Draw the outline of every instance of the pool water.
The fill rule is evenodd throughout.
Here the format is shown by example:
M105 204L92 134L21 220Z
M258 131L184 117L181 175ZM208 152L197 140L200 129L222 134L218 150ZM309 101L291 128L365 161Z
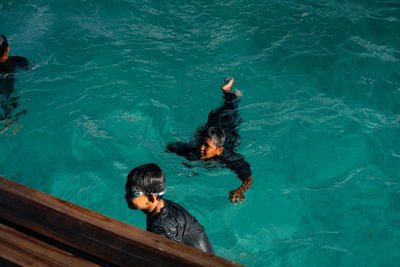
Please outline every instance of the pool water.
M10 55L26 56L31 63L32 71L18 71L14 95L20 97L17 110L27 110L12 127L0 135L0 175L145 229L145 214L128 209L123 197L126 176L132 168L145 163L156 162L164 171L167 179L166 198L181 204L204 225L217 255L251 266L400 266L400 2L395 0L375 1L254 1L229 0L217 1L151 1L91 0L83 1L5 0L0 2L0 32L8 37L11 48ZM235 206L228 203L228 192L242 184L229 169L208 170L197 166L188 169L181 157L163 152L167 144L176 140L189 141L198 126L205 122L210 111L223 103L219 87L227 76L235 77L235 85L243 94L239 109L243 121L239 129L241 139L239 151L252 166L254 182L242 204Z

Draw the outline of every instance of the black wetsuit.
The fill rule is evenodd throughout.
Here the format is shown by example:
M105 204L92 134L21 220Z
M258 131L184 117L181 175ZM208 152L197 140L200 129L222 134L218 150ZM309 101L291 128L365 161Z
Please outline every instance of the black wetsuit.
M0 63L0 122L8 119L10 125L12 122L17 120L19 115L27 111L21 111L14 115L14 111L18 106L18 101L19 97L11 96L14 91L15 73L18 68L22 68L27 69L29 64L27 59L23 57L17 56L10 56L5 63Z
M147 216L147 230L175 241L181 243L200 249L206 252L213 253L213 249L207 235L204 230L203 226L197 221L195 217L191 215L181 206L169 200L164 199L164 208L159 213L154 216Z
M241 138L237 132L237 128L241 121L238 111L238 106L239 98L233 93L224 93L224 104L215 111L210 112L207 123L196 132L194 136L194 140L188 143L182 142L178 142L167 145L167 152L175 153L191 161L200 160L200 153L199 149L201 142L201 133L203 130L213 126L222 128L225 132L226 138L224 145L223 144L224 149L221 155L206 159L207 162L219 163L223 164L237 174L238 178L243 181L251 176L251 171L250 164L246 162L243 156L233 151L237 149L237 141Z

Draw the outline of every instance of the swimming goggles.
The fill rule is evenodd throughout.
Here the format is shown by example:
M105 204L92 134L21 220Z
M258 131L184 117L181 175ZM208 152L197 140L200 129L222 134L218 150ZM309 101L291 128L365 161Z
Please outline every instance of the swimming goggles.
M138 190L133 188L132 186L130 189L128 187L126 190L127 193L129 193L129 195L131 198L135 198L140 196L143 195L153 195L160 196L164 195L165 191L164 191L157 193L144 193Z

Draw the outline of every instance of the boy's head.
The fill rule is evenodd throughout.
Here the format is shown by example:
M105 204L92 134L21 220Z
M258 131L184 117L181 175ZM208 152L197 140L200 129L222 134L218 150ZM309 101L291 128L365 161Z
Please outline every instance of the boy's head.
M0 34L0 62L3 62L7 60L8 59L9 45L7 39L4 35Z
M202 134L202 142L200 148L200 155L201 159L205 159L213 157L222 153L224 149L223 147L225 140L225 133L222 128L216 127L210 127L204 130Z
M130 209L146 209L147 205L151 202L161 199L164 193L165 187L165 177L163 172L159 166L153 163L150 163L139 166L135 168L128 174L127 181L125 187L126 193L125 198Z

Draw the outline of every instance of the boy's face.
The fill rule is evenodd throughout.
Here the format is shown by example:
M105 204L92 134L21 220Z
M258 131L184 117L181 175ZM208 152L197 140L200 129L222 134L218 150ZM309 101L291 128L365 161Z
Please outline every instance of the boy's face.
M224 147L218 148L217 147L213 141L209 138L205 137L203 143L200 148L200 158L203 159L211 158L222 153Z
M0 56L0 60L3 62L7 60L8 60L8 56L10 48L9 45L6 50L2 56Z
M129 208L132 209L136 209L143 210L147 209L149 202L148 196L144 194L135 188L134 189L134 190L129 189L126 191L125 198Z

